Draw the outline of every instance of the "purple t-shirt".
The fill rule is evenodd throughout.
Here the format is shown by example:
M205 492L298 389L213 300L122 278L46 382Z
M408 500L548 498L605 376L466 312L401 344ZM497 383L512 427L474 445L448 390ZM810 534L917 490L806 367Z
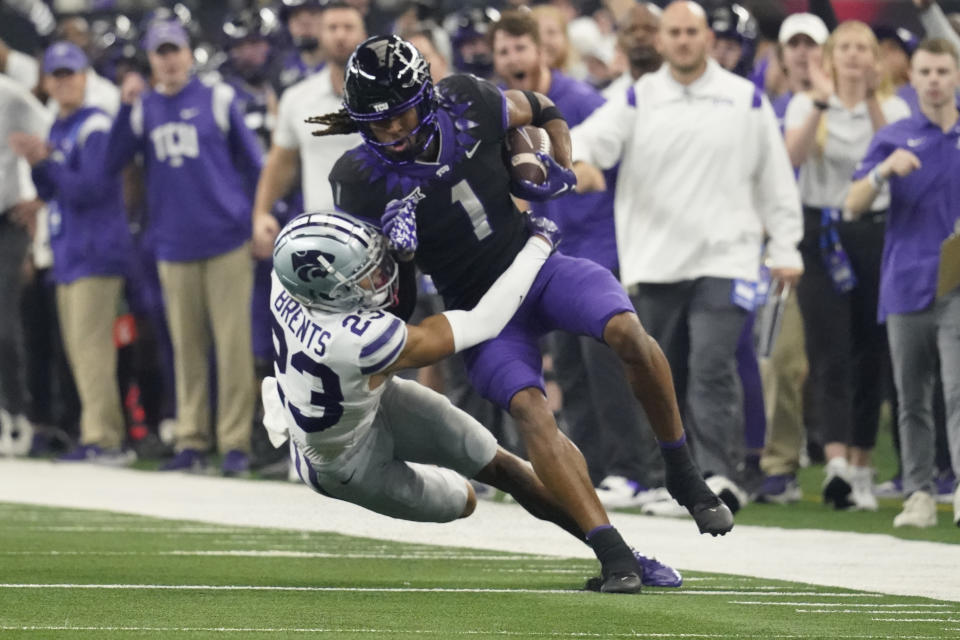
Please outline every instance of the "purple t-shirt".
M572 194L544 202L531 203L531 207L536 215L548 217L558 225L564 234L560 252L571 256L587 258L613 271L618 269L618 261L613 212L613 204L617 170L614 168L604 172L607 185L607 191L587 194ZM557 71L551 73L551 84L547 95L562 113L571 128L582 122L605 101L599 93L586 83L576 80Z
M945 133L921 114L889 124L876 133L865 156L854 173L854 179L861 179L898 148L908 149L918 157L922 167L905 177L890 176L891 202L887 223L882 265L878 318L882 323L888 314L903 314L925 309L933 302L936 290L940 245L951 233L960 215L957 205L960 198L960 122Z
M164 261L193 261L221 255L240 246L250 238L252 201L262 163L262 152L254 135L245 125L236 101L235 90L224 82L209 86L194 77L178 94L170 96L155 92L146 93L134 107L123 105L111 130L107 163L109 172L119 171L138 150L144 153L149 223L158 259Z
M67 284L79 278L95 276L122 276L127 274L131 263L133 245L122 198L120 177L114 174L105 175L103 169L111 118L102 111L92 107L83 107L66 117L57 119L49 131L48 142L52 150L48 159L36 165L31 172L40 197L48 202L51 249L54 255L53 276L56 283Z

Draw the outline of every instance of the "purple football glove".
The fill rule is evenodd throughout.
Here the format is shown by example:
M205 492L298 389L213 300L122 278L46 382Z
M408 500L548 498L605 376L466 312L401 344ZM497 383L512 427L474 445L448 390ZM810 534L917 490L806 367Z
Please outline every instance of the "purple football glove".
M387 237L390 248L405 256L413 256L418 246L415 212L416 200L404 200L394 199L388 203L381 218L382 232Z
M516 196L529 201L545 201L573 191L577 183L576 176L572 170L562 167L548 154L537 152L536 156L546 166L546 178L542 184L535 184L526 180L513 181L511 192Z
M562 234L558 226L551 220L545 217L535 216L531 211L525 213L527 229L534 235L540 235L549 241L554 252L562 239Z

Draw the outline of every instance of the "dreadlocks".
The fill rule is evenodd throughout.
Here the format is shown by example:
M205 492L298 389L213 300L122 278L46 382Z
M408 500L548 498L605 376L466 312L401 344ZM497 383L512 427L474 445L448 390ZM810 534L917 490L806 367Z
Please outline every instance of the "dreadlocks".
M305 120L306 123L324 125L328 128L313 131L311 135L318 136L338 135L354 133L359 131L358 125L352 120L345 109L340 109L339 111L317 116L310 117Z

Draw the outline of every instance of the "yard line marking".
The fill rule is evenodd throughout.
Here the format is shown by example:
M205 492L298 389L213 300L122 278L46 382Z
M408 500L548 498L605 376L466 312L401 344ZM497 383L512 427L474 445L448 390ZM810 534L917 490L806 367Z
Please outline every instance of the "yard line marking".
M859 614L883 614L890 615L894 613L899 615L912 614L939 615L951 615L960 614L960 611L931 612L928 610L899 610L892 612L888 610L878 609L796 609L796 613L817 613L815 614L830 613Z
M954 606L949 604L887 604L869 603L865 604L847 603L800 602L778 602L756 601L729 601L730 604L774 606L808 606L831 607L882 607L893 608L916 607L931 607L940 608ZM880 597L876 594L851 594L866 597Z
M883 618L871 618L872 621L895 622L934 622L938 623L949 622L951 623L956 622L960 622L960 618Z
M464 636L482 635L538 637L643 638L679 638L738 639L758 638L784 640L800 640L810 637L805 635L660 633L652 632L616 632L610 633L582 632L551 632L495 630L405 630L374 628L278 628L182 627L84 626L7 626L0 626L0 631L89 631L112 632L179 632L264 633L281 633L370 634ZM834 636L841 640L937 640L938 636L855 635Z
M743 590L697 589L682 588L678 590L650 592L660 595L671 593L679 595L748 595L770 597L799 596L807 596L849 598L874 598L889 597L883 594L872 593L820 592L798 591L767 591ZM757 602L756 604L785 604L779 603ZM735 604L752 604L747 602L731 602Z
M512 555L487 555L437 551L429 552L377 553L352 553L318 552L283 550L191 550L156 551L143 552L139 551L66 551L45 550L41 551L0 551L0 555L85 556L166 556L209 557L257 557L309 559L314 558L349 559L438 560L483 560L505 561L529 560L530 556ZM555 561L556 556L535 556L532 558Z
M321 592L408 593L519 593L542 594L582 594L590 592L582 590L558 589L490 588L464 588L356 587L329 587L262 585L180 585L63 583L0 583L0 588L13 589L93 589L116 590L202 590L225 591L298 591ZM650 592L659 595L705 595L729 594L736 595L755 595L751 592L704 590L680 590ZM818 596L830 597L882 597L878 594L822 593ZM772 592L763 595L805 595L792 592Z

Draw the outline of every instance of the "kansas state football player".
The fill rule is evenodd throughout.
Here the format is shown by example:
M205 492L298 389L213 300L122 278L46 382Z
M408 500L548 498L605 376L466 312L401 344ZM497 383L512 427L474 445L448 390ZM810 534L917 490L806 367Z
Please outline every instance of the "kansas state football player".
M471 515L477 500L464 475L506 490L533 515L553 522L582 540L580 528L549 493L527 463L499 447L488 431L441 395L413 382L390 376L396 370L428 364L497 335L517 309L552 248L557 228L547 221L531 220L535 235L528 238L513 262L471 311L456 310L429 317L418 326L409 326L383 309L395 301L398 267L387 250L386 239L371 225L342 213L307 213L291 221L276 239L271 303L275 346L275 378L265 378L262 389L266 414L264 423L278 447L289 436L294 444L295 466L303 481L321 494L355 503L382 514L411 520L444 522ZM635 563L645 574L647 584L678 587L682 578L672 569L636 553Z
M366 142L343 155L330 174L336 205L343 210L382 223L393 247L404 253L415 252L418 267L432 276L449 309L471 308L510 263L529 236L510 193L527 200L541 200L570 191L576 181L570 167L570 139L565 120L549 99L535 92L499 91L494 85L471 76L455 75L433 86L426 61L412 45L394 36L379 36L359 44L347 66L342 110L312 120L328 127L318 135L359 131ZM574 518L602 562L605 589L627 590L641 586L630 550L611 524L591 485L583 457L558 428L544 396L538 337L551 330L561 329L601 340L613 348L626 365L632 388L645 409L661 444L666 463L666 485L672 496L689 509L702 533L723 534L733 527L733 515L705 483L687 448L667 361L655 342L644 331L625 292L610 272L589 261L553 254L541 271L519 311L498 337L464 353L471 380L481 394L508 410L516 422L537 475ZM531 124L547 129L557 160L542 155L549 168L544 184L512 183L500 153L506 130Z

